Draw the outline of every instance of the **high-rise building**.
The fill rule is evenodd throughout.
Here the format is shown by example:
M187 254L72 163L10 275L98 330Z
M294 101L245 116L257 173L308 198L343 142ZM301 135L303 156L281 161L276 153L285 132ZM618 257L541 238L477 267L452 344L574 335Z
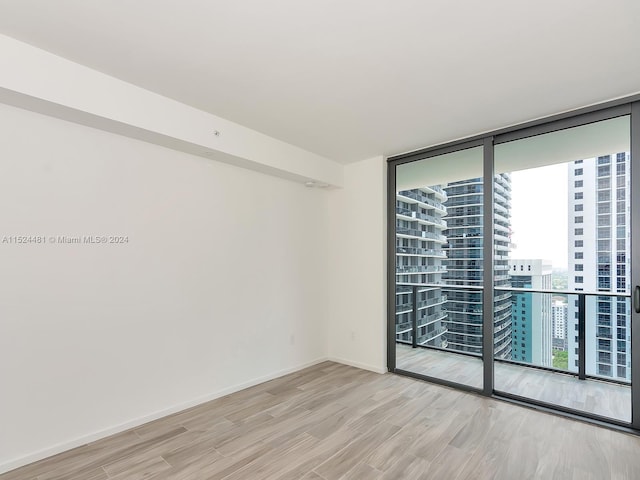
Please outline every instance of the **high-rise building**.
M551 294L545 294L515 291L512 295L512 359L547 367L552 367L552 319ZM510 261L511 287L538 290L548 290L552 288L552 266L550 261L538 259L525 260L515 259Z
M568 283L569 289L588 292L613 292L628 294L629 290L628 282L630 265L629 211L630 179L628 151L575 161L569 165L569 276ZM630 381L630 303L627 298L589 295L586 300L586 374L610 377ZM568 336L569 368L576 372L578 367L578 300L571 297L568 304Z
M557 350L567 350L567 304L566 300L554 299L552 303L552 318L553 340L553 348Z
M484 236L483 201L483 181L480 177L447 184L447 227L444 233L448 239L444 249L447 253L446 270L442 277L448 285L479 287L483 285L483 240ZM442 288L447 298L446 337L449 349L476 354L482 354L482 327L483 307L482 290ZM496 286L509 286L509 274L508 257L510 246L510 217L511 183L509 173L495 175L494 186L494 220L493 229L495 233L494 248L494 280ZM496 292L493 309L494 317L494 354L496 358L511 359L511 292Z
M447 315L444 304L447 300L438 284L442 283L442 277L446 270L444 263L446 254L443 248L447 238L442 234L448 225L443 218L448 212L443 203L448 199L445 191L439 186L426 187L398 192L396 198L396 341L411 343L413 339L414 290L417 295L416 344L446 348L445 328L443 321Z

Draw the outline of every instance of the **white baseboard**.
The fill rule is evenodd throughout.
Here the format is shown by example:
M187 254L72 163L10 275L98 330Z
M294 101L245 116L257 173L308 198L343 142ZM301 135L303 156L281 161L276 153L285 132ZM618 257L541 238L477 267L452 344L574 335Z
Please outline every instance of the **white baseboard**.
M355 361L345 359L337 357L329 357L328 360L338 363L351 366L362 369L371 371L376 373L383 374L387 373L387 369L384 367L371 365Z
M150 414L130 420L126 422L64 442L55 445L7 462L0 464L0 474L4 473L69 450L142 425L149 422L187 409L259 384L309 367L327 361L327 356L318 359L285 369L232 386Z

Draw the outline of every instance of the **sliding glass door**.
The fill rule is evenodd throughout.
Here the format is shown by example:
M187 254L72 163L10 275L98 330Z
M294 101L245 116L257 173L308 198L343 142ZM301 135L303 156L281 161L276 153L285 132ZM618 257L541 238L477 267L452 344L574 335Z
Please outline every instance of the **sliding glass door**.
M504 270L494 267L496 295L510 294L512 351L509 358L495 358L495 391L503 394L624 422L631 422L631 354L630 251L631 239L630 210L632 193L630 179L630 116L624 116L499 144L494 148L495 172L507 172L511 179L510 251L508 257L508 284L504 283Z
M396 368L401 370L479 389L483 388L483 241L484 237L482 147L472 147L397 166L396 174L395 197L395 307L394 324Z
M634 195L634 185L640 185L640 168L633 154L640 144L640 102L622 104L500 132L466 141L391 158L389 172L389 369L393 371L512 400L523 401L614 424L640 428L639 361L631 353L640 340L633 318L640 317L640 256L631 254L640 250L640 195Z

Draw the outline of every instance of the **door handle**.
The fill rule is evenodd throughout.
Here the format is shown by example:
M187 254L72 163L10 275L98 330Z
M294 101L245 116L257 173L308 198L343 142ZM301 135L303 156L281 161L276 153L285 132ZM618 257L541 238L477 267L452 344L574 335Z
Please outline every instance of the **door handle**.
M640 286L636 285L635 289L634 290L633 301L634 305L634 309L636 313L640 313Z

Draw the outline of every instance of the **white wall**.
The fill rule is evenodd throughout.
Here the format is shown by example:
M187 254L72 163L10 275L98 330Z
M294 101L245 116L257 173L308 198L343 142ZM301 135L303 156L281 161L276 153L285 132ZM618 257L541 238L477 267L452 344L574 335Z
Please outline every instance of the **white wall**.
M356 221L342 233L346 249L339 272L355 282L355 290L345 289L332 327L339 340L332 349L333 355L377 366L381 339L378 325L383 315L382 271L375 260L383 257L379 198L383 189L376 161L350 167L350 182L359 185L350 193L325 192L276 178L0 104L0 389L0 472L113 432L327 358L328 236L327 197L331 195L332 207L354 201L340 221ZM9 235L127 235L130 243L118 245L17 245L1 243ZM334 324L344 319L357 332L353 356L344 350L349 341L336 334Z
M386 165L382 156L344 166L344 189L330 192L329 208L331 240L330 247L331 282L330 287L329 338L329 357L333 360L382 373L386 371Z

